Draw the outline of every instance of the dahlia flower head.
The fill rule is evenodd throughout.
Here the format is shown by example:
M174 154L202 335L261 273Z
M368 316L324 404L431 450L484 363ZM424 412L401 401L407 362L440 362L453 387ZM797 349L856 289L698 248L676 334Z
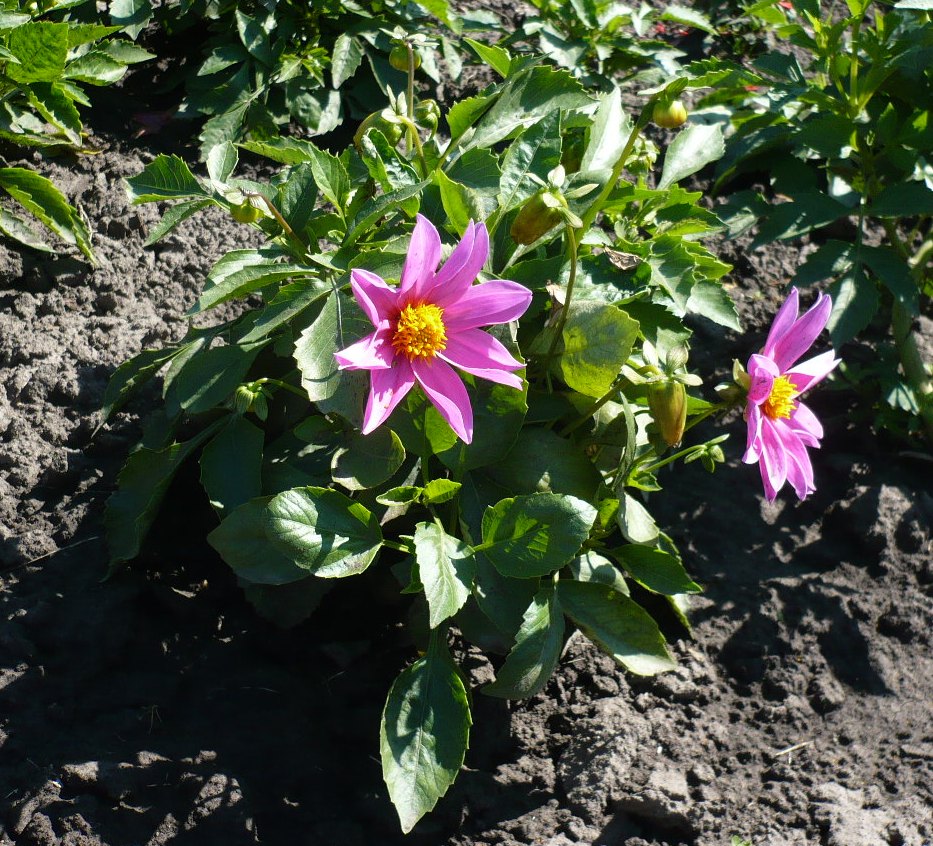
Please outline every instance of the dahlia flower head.
M794 288L776 315L761 353L752 355L748 362L749 385L745 415L747 422L747 448L742 460L746 463L758 463L766 497L772 503L785 482L789 482L801 501L815 490L813 469L806 448L819 448L824 428L812 410L798 398L823 379L840 363L832 349L798 364L799 359L807 352L826 325L832 309L831 297L822 294L806 313L798 317L799 292Z
M339 369L370 371L371 385L361 431L366 435L381 425L417 383L460 439L469 444L473 436L473 413L466 387L454 368L474 376L521 390L523 380L513 372L524 367L498 340L480 328L519 319L531 302L532 291L510 280L494 280L472 285L489 256L489 237L484 223L470 223L445 263L438 268L441 257L441 239L435 226L418 214L398 287L391 286L370 270L353 269L350 284L356 300L375 331L335 354Z

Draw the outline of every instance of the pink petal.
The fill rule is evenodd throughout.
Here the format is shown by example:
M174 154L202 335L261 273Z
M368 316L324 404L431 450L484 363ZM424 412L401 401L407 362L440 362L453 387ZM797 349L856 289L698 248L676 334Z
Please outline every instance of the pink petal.
M484 223L475 224L471 221L460 242L436 275L433 289L430 294L431 301L440 307L445 308L460 299L470 287L487 260L489 252L489 237Z
M451 367L445 362L436 357L428 361L417 359L411 363L414 373L429 399L448 423L460 439L469 445L473 434L473 416L469 398L464 384Z
M809 407L798 401L796 406L789 419L790 428L797 434L806 445L819 448L819 441L824 433L821 423Z
M418 213L401 277L400 295L405 303L421 301L429 290L441 255L441 243L438 231L428 219Z
M396 354L391 345L391 334L389 328L383 328L366 336L359 341L334 354L340 369L352 370L369 369L385 369L391 367Z
M754 404L749 404L746 409L747 423L747 442L746 451L742 459L743 462L749 464L754 463L760 460L762 447L761 442L762 414L759 406Z
M357 302L370 321L376 326L389 317L397 308L396 302L398 292L377 275L369 271L361 269L354 269L351 273L351 287Z
M362 433L367 435L384 422L399 403L407 394L413 386L415 381L411 366L406 358L398 356L390 369L375 369L370 371L371 387L363 422Z
M532 292L520 284L506 280L493 280L469 288L461 298L446 308L444 314L444 320L449 332L457 332L482 326L504 323L517 319L524 313L531 301Z
M447 347L439 356L449 363L475 376L518 389L522 388L522 379L509 371L525 367L522 363L516 360L498 340L482 330L470 329L452 335L448 340Z
M798 317L799 295L797 288L792 288L787 298L775 316L764 347L762 353L767 356L771 357L775 345L792 327Z
M762 450L760 463L766 496L770 503L774 501L777 493L786 481L787 471L787 460L785 448L780 436L780 429L774 425L775 421L765 417L762 421L762 429L761 434Z
M786 374L795 387L798 394L802 393L819 383L840 363L842 359L836 359L834 351L831 350L800 363Z
M772 355L781 372L785 372L808 350L827 323L832 309L831 297L821 294L815 304L801 317L795 322L793 326L776 341Z
M748 398L750 402L757 404L764 402L770 395L774 381L780 374L775 362L765 355L753 354L749 360L747 369L750 379Z
M775 421L776 430L780 433L781 441L784 447L787 461L787 479L791 484L800 500L804 499L815 490L812 466L805 446L790 429L783 420Z

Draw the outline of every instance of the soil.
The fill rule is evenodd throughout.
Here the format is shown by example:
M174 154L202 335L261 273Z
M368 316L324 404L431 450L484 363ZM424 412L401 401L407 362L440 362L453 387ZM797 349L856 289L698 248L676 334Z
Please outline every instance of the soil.
M802 505L785 492L773 506L762 500L757 470L737 463L744 437L740 419L727 424L729 464L710 477L697 465L661 480L670 485L653 504L705 593L692 604L693 636L671 627L679 670L648 680L627 675L580 637L572 639L558 671L540 696L509 704L476 694L472 746L457 784L410 836L402 837L381 780L377 728L386 689L413 652L400 630L397 606L362 626L357 607L372 581L333 591L312 620L286 632L260 619L244 601L231 573L202 539L212 517L206 503L185 493L195 478L180 478L140 560L108 581L100 517L120 464L140 432L139 414L156 405L153 391L95 435L98 411L109 374L136 351L180 336L209 265L230 248L254 243L253 232L216 212L192 219L154 248L142 247L158 209L128 206L120 178L136 174L155 153L151 145L98 136L101 155L35 164L82 205L93 224L99 266L0 245L0 594L0 844L85 846L291 844L318 846L566 846L727 846L736 834L759 846L929 846L933 841L933 554L929 458L880 441L852 415L844 394L822 391L811 402L826 422L825 448L814 456L818 491ZM695 347L721 375L759 344L801 254L796 246L746 254L741 241L720 245L736 268L731 285L748 332L742 337L698 325ZM492 666L476 652L464 656L474 689L491 677Z

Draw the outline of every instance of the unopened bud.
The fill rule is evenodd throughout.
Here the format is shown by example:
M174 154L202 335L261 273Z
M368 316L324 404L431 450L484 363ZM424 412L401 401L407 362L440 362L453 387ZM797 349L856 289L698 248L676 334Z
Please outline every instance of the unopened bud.
M672 129L682 126L687 121L687 112L683 103L679 99L666 103L662 101L657 102L654 107L652 114L652 119L655 124L663 128Z
M389 55L389 63L395 69L404 72L408 72L409 68L409 48L403 44L398 44L391 48ZM420 55L416 51L412 51L413 55L413 65L415 69L419 68L422 62Z
M685 428L687 412L687 404L685 387L679 382L673 380L651 384L648 388L648 400L649 408L656 423L663 439L668 446L674 446L680 442Z
M510 235L515 242L522 245L532 244L561 222L563 216L559 207L555 208L545 200L545 192L541 191L528 199L514 220L510 229ZM553 203L553 194L548 199Z
M414 112L414 116L417 123L422 126L432 131L436 130L441 114L439 106L435 100L422 100L417 103Z

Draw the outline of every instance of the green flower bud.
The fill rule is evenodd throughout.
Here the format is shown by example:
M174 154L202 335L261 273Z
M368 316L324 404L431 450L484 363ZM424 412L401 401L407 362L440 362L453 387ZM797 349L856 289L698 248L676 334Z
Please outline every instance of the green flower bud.
M258 208L252 205L249 200L244 200L241 204L231 206L229 210L232 218L236 221L242 223L251 223L256 221L263 216L263 212Z
M552 204L554 200L551 194L546 201L544 191L540 191L526 201L513 222L510 231L511 238L518 244L527 245L533 243L561 222L563 216L559 207L555 208Z
M649 408L656 423L663 439L668 446L674 446L680 442L684 431L687 413L686 390L681 382L671 381L652 383L648 388L648 400Z
M384 135L390 145L395 146L402 137L403 129L400 123L390 120L383 112L374 112L367 116L361 123L354 136L354 146L359 150L362 137L369 129L377 129Z
M675 100L670 102L659 101L655 104L652 115L652 119L655 124L663 128L672 129L682 126L687 121L687 112L683 103L679 100Z
M403 44L398 44L391 48L389 55L389 63L395 69L403 72L407 72L409 68L408 48ZM422 61L420 56L417 52L413 51L413 62L415 70L419 68Z
M433 132L437 127L441 114L439 106L435 100L421 100L416 105L414 111L415 121L420 125L429 129Z

